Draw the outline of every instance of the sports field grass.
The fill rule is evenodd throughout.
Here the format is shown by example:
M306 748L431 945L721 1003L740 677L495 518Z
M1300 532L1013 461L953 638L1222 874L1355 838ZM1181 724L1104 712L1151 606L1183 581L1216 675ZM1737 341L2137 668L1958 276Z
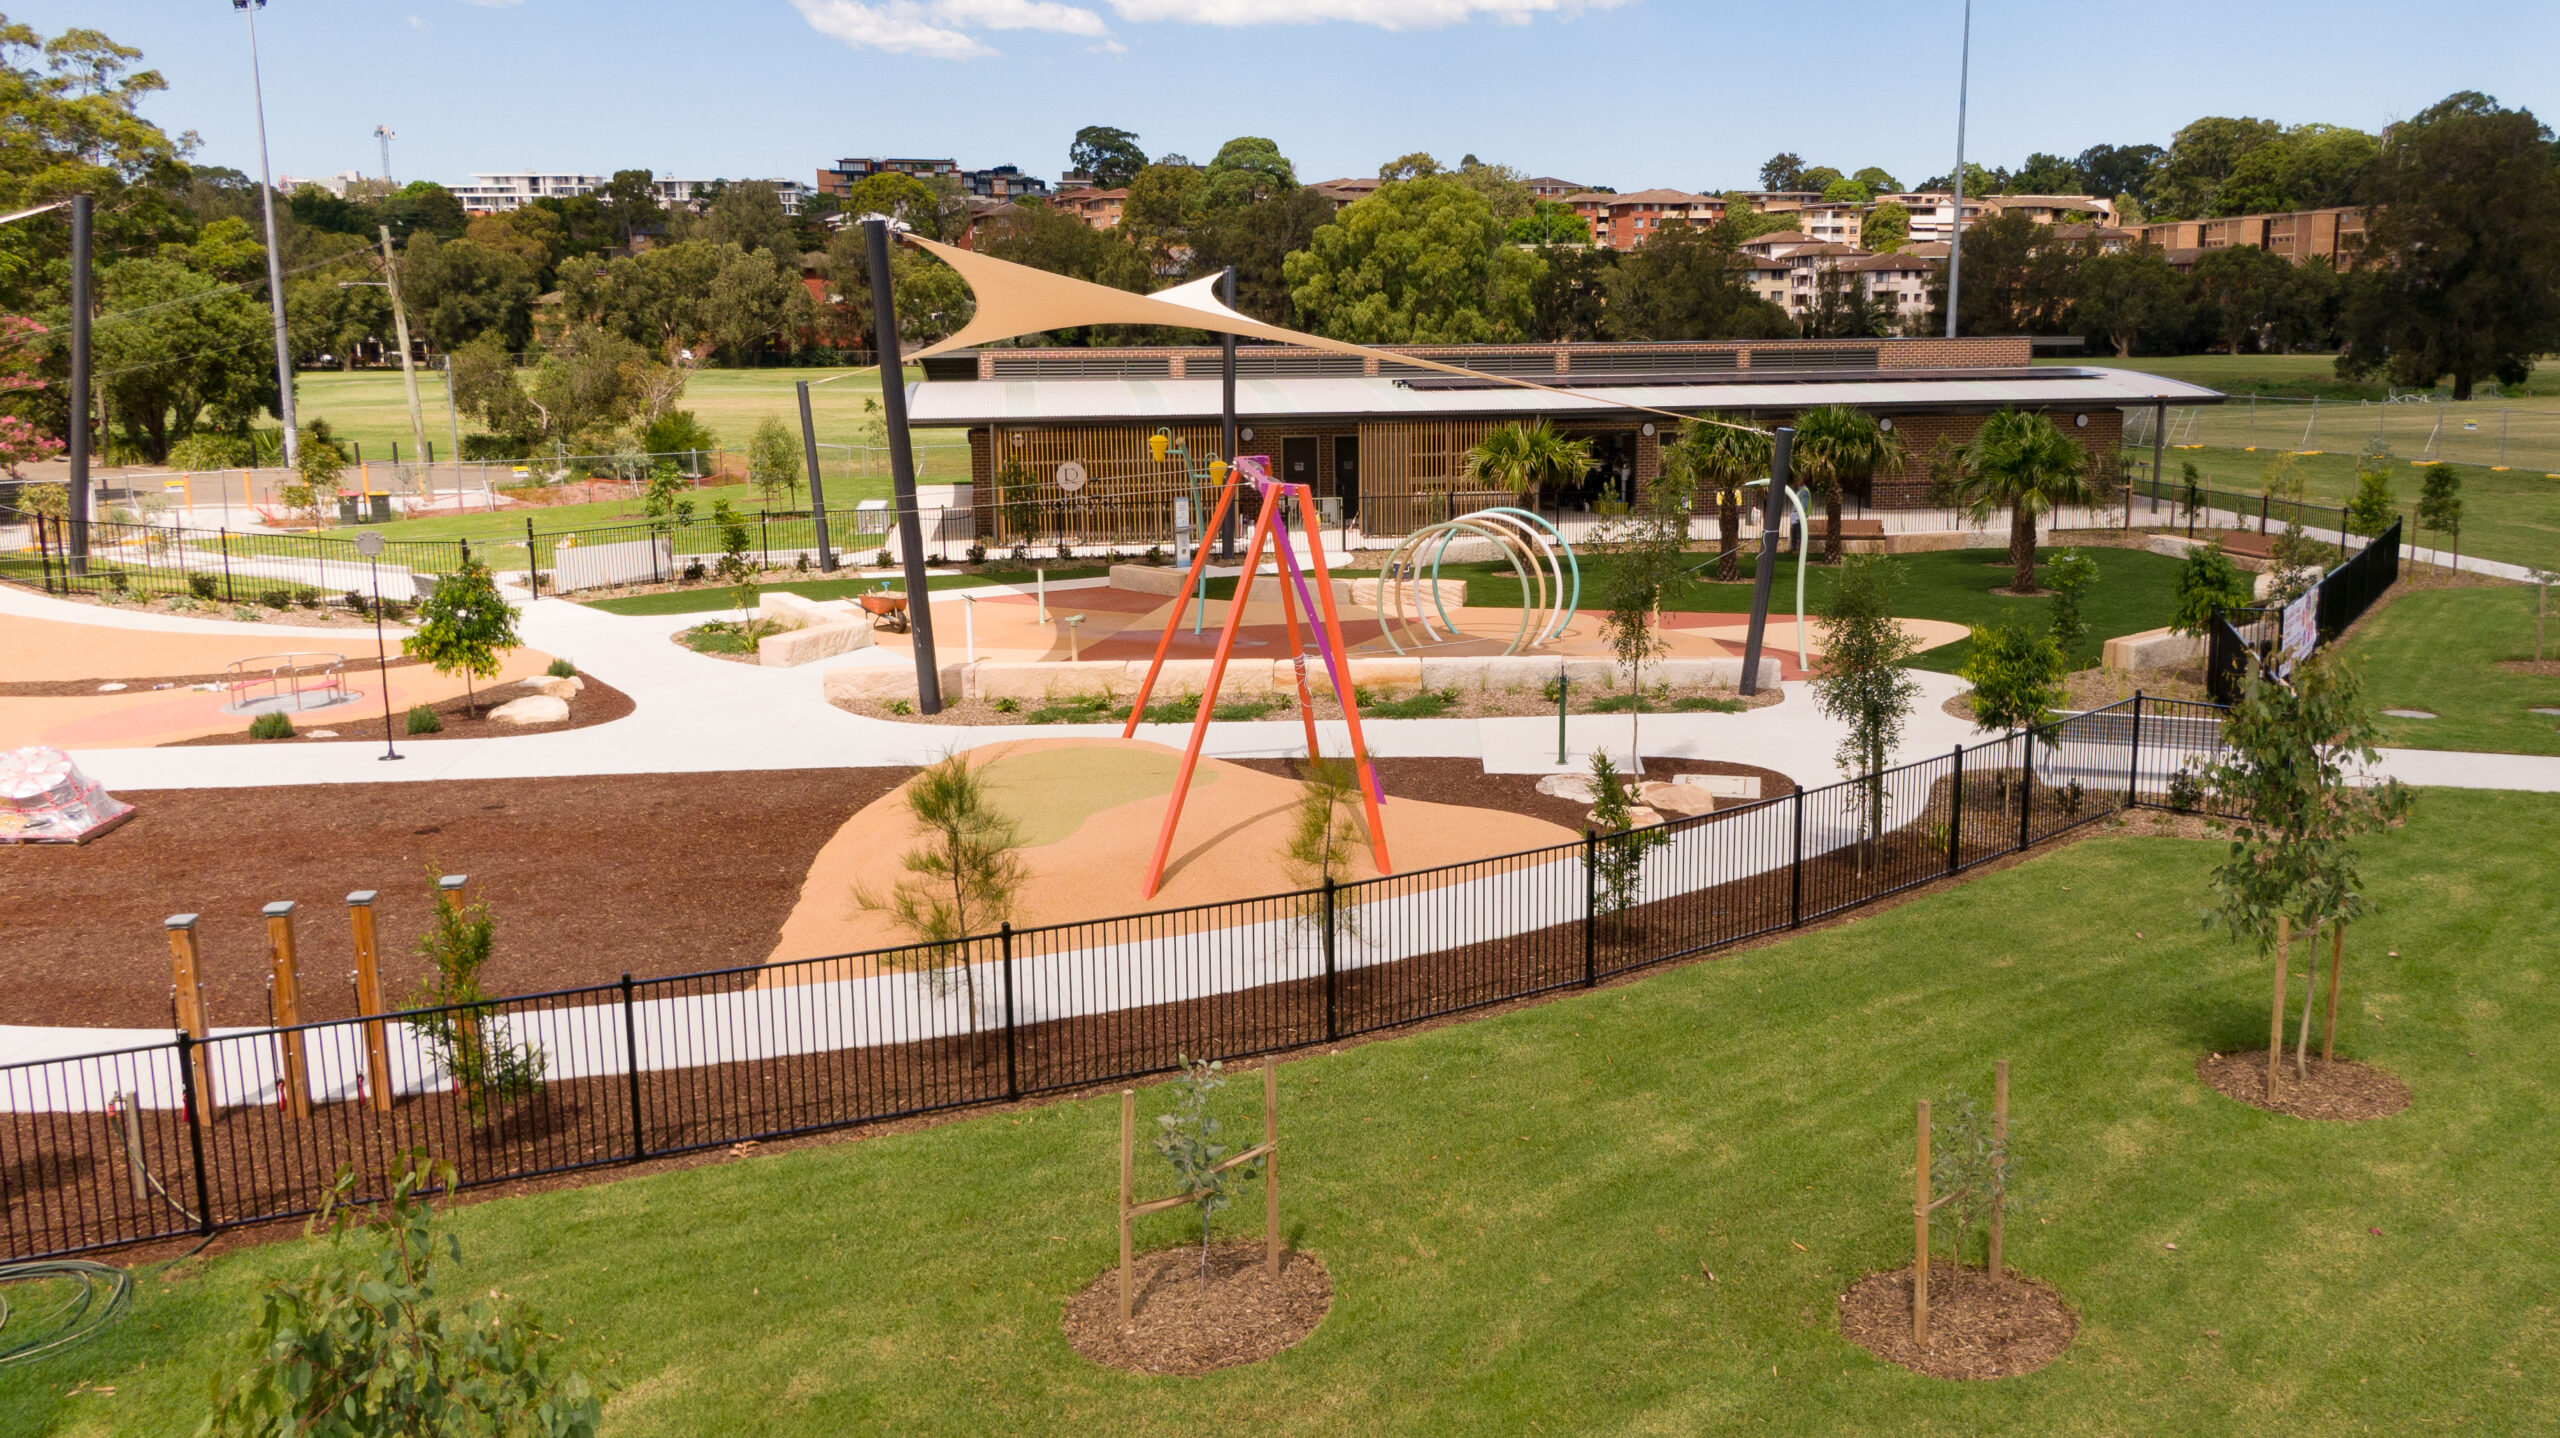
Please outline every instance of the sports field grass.
M2364 674L2368 698L2379 707L2432 711L2436 720L2384 718L2387 743L2398 747L2560 755L2560 716L2531 713L2534 707L2560 708L2560 676L2513 672L2497 667L2503 661L2528 661L2534 657L2536 590L2522 586L2421 590L2398 594L2355 632L2345 649ZM2560 661L2560 596L2555 596L2545 658Z
M864 400L879 397L876 372L814 368L722 369L694 370L677 405L714 431L725 448L743 450L761 418L778 417L798 430L796 383L834 380L812 390L812 416L820 443L852 444L864 415ZM306 371L297 376L297 407L301 418L324 417L342 439L361 441L368 459L388 460L395 440L405 459L415 457L402 377L396 369L343 372ZM427 436L440 456L447 456L451 429L440 372L420 372L419 385ZM460 428L465 435L481 432L466 414ZM921 370L909 367L908 378L921 378Z
M2456 465L2464 508L2458 553L2526 565L2560 566L2560 481L2541 468L2498 470L2482 465ZM2196 463L2206 488L2242 495L2241 505L2253 515L2267 469L2281 451L2205 447L2168 450L2164 460L2169 485L2155 515L2148 497L2136 496L2136 523L2170 525L2177 522L2173 494L2185 463ZM2351 453L2295 454L2294 461L2313 504L2341 507L2354 492L2357 457ZM2392 467L2393 498L2406 519L2403 539L2433 557L2440 546L2449 553L2456 547L2450 538L2419 530L2414 516L2423 481L2417 466L2403 459ZM2148 450L2137 456L2147 464Z
M1904 583L1895 603L1898 615L1981 626L2014 622L2040 628L2049 623L2049 597L2019 598L1991 593L2011 580L2005 549L1916 553L1896 558ZM2092 547L2083 551L2095 559L2101 576L2082 601L2090 636L2072 660L2076 668L2095 664L2104 639L2157 627L2169 621L2177 561L2144 550ZM1469 604L1510 607L1521 603L1521 587L1506 564L1445 565L1441 575L1469 580ZM1666 596L1663 608L1691 612L1748 613L1753 601L1752 585L1700 583L1682 585ZM1587 555L1581 562L1583 606L1591 610L1604 609L1610 559ZM1917 654L1912 667L1952 673L1960 669L1970 653L1970 639ZM1771 614L1793 615L1796 559L1781 554L1771 601ZM1806 570L1806 609L1818 617L1836 571L1816 563ZM2060 549L2046 546L2037 550L2040 569Z
M1334 1275L1333 1310L1306 1342L1263 1365L1191 1378L1147 1378L1092 1368L1062 1338L1060 1305L1113 1261L1117 1101L1104 1096L585 1188L469 1205L454 1217L466 1259L453 1287L531 1299L620 1390L607 1409L609 1434L1447 1434L1612 1433L2253 1435L2549 1432L2560 1425L2560 1334L2547 1057L2560 1032L2547 940L2559 920L2560 798L2437 791L2369 855L2379 914L2353 931L2339 1048L2407 1080L2415 1103L2397 1117L2347 1126L2272 1116L2219 1097L2194 1076L2199 1057L2264 1039L2265 966L2196 923L2216 843L2126 836L2083 843L1841 927L1606 989L1288 1063L1282 1072L1283 1226ZM2017 1157L2031 1205L2010 1224L2011 1265L2053 1284L2079 1317L2075 1344L2040 1373L1988 1384L1929 1380L1877 1361L1837 1336L1836 1298L1858 1275L1909 1261L1912 1104L1959 1084L1985 1096L1996 1057L2012 1060ZM266 1280L307 1270L315 1250L289 1242L143 1274L130 1316L90 1346L0 1373L0 1432L177 1436L195 1429L211 1369L236 1363ZM1184 1215L1144 1220L1142 1247L1184 1242ZM1245 1232L1261 1212L1250 1188L1219 1229ZM1146 1154L1144 1192L1171 1186ZM1254 1084L1222 1095L1240 1119Z
M2119 358L2108 353L2038 360L2033 363L2078 367L2093 366L2136 370L2200 384L2228 393L2331 399L2382 399L2390 392L2387 380L2351 381L2337 377L2333 354L2253 355L2207 354ZM2523 385L2504 389L2507 396L2560 396L2560 373L2547 363L2538 366Z

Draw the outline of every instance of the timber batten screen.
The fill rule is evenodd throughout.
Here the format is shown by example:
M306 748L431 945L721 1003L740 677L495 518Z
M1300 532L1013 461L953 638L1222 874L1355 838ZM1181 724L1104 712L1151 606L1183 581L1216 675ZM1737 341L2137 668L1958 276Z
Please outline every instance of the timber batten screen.
M1372 422L1358 425L1362 479L1361 515L1363 533L1382 535L1399 534L1461 514L1518 502L1508 490L1481 487L1463 476L1464 456L1501 420L1473 420Z
M1157 429L1132 425L992 428L988 495L977 505L994 550L1034 544L1164 543L1173 534L1173 500L1191 495L1191 482L1178 459L1153 460L1147 441ZM1204 465L1219 452L1220 428L1211 423L1168 426L1172 439L1187 449L1194 465ZM1058 469L1070 461L1083 467L1087 482L1072 494L1057 483Z

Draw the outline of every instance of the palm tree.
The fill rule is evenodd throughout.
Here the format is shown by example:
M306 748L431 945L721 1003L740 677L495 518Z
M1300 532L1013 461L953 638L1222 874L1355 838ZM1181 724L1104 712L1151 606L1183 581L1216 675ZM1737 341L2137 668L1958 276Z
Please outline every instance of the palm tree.
M1676 441L1665 450L1665 469L1681 473L1694 487L1714 490L1718 508L1720 550L1716 578L1725 583L1739 579L1738 551L1743 513L1742 485L1767 476L1771 457L1771 437L1765 431L1747 426L1737 415L1705 414L1685 425Z
M1461 474L1487 488L1504 488L1520 496L1525 507L1536 508L1538 492L1546 483L1561 485L1588 472L1593 451L1589 440L1566 440L1543 419L1531 423L1509 422L1492 428L1461 460Z
M2046 415L2010 408L1991 414L1963 453L1957 499L1970 523L1982 524L2003 507L2011 511L2010 559L2014 570L2013 590L2024 595L2035 592L2035 555L2039 518L2065 505L2091 502L2093 494L2088 477L2092 456Z
M1826 522L1823 562L1836 563L1840 560L1843 499L1846 483L1901 466L1905 454L1899 439L1864 411L1841 405L1819 407L1798 416L1792 468L1824 496Z

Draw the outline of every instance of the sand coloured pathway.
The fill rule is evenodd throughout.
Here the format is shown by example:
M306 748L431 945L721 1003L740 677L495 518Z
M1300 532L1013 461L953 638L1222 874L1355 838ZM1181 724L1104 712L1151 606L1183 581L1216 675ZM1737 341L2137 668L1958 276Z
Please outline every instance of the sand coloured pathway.
M970 761L984 767L992 797L1014 816L1022 829L1021 857L1029 874L1014 919L1017 929L1106 915L1166 910L1295 889L1281 857L1300 790L1291 780L1209 758L1201 762L1174 846L1164 887L1151 901L1138 892L1176 774L1179 752L1161 744L1109 739L1026 740L969 751ZM861 906L858 890L885 897L902 876L900 857L920 843L901 787L854 814L817 855L770 961L891 947L911 940L882 912ZM1572 841L1576 835L1561 826L1512 813L1402 798L1383 806L1390 854L1401 873ZM812 966L789 971L789 982L856 976ZM1349 877L1374 876L1366 850L1355 849Z

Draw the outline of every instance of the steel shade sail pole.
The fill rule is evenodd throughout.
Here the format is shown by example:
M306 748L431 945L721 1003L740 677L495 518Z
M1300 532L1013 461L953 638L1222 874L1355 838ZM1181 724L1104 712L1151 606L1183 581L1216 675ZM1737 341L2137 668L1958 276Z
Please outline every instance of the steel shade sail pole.
M71 198L70 362L67 436L68 564L71 574L85 574L89 547L91 432L92 197L84 193Z
M916 661L919 713L933 715L942 709L907 412L902 363L890 271L888 221L872 217L863 222L875 315L877 354L908 605L911 644Z
M1964 197L1964 147L1967 97L1969 85L1970 0L1964 0L1960 59L1959 103L1956 159L1952 182L1953 212L1948 274L1949 278L1946 339L1958 337L1961 251L1964 226L1962 216Z
M1781 521L1781 492L1787 485L1794 429L1782 425L1773 431L1771 480L1764 508L1764 522L1755 574L1753 607L1748 628L1741 693L1747 696L1755 695L1775 568L1775 547Z
M809 381L797 382L797 393L804 450L804 459L808 472L812 501L813 524L821 572L833 572L838 566L828 534L826 511L819 465L819 451L815 440Z
M1222 423L1220 455L1231 468L1237 460L1239 446L1236 395L1237 371L1237 337L1231 333L1221 335L1221 375ZM1232 560L1235 550L1236 514L1230 510L1220 531L1220 558ZM1221 278L1221 300L1230 309L1234 308L1237 291L1237 276L1233 266L1225 268Z
M275 357L280 392L277 412L281 423L284 466L289 469L298 467L299 442L297 434L293 375L282 285L283 274L275 221L263 105L262 84L255 33L254 11L264 7L265 0L233 0L234 8L242 12L247 22L261 165L260 182Z

